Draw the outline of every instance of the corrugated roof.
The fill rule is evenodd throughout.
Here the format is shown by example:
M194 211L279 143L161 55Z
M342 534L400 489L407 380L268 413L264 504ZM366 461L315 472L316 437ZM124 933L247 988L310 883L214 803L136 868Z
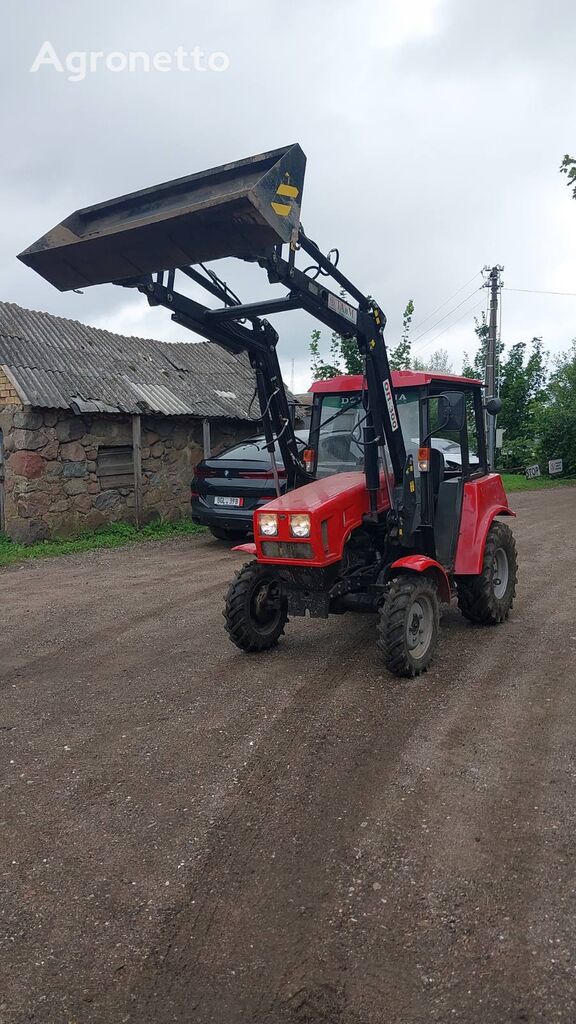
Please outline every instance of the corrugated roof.
M210 342L186 343L164 343L156 340L124 336L43 312L29 310L12 303L0 302L0 363L25 405L72 410L79 412L153 413L256 420L259 414L258 403L254 400L255 382L253 371L245 354L235 355Z

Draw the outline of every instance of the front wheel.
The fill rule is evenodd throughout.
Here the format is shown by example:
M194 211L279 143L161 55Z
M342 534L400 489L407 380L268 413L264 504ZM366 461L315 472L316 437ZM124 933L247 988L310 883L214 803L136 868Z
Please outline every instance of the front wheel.
M223 613L226 621L225 627L233 643L242 650L249 652L256 652L269 649L276 645L283 632L287 617L287 600L282 595L280 580L272 568L254 561L243 566L230 586L226 599L225 608Z
M435 584L425 577L401 576L393 580L381 610L378 628L378 646L383 653L388 670L400 677L415 677L426 671L432 660L437 644L439 624L439 600Z
M494 521L487 535L481 574L457 577L458 603L463 616L473 623L488 625L500 623L506 619L513 605L517 580L517 558L514 537L511 530L506 524Z

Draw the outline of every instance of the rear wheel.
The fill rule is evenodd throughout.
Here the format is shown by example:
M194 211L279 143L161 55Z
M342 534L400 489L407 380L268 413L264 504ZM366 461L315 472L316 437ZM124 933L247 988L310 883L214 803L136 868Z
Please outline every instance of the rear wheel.
M252 652L267 650L276 645L283 632L287 617L287 605L286 598L282 596L280 580L272 568L254 561L245 565L237 574L228 591L224 612L226 623L226 629L232 641L242 650Z
M233 530L227 529L220 527L210 527L210 531L215 538L219 540L231 542L245 539L248 535L247 531Z
M495 521L489 530L486 542L482 570L478 575L457 577L458 604L463 615L470 621L477 624L498 624L506 619L513 605L517 580L517 558L514 538L511 529L505 524Z
M439 601L435 584L425 577L402 576L392 581L389 591L381 610L378 628L378 646L384 655L386 667L397 676L412 677L419 675L427 669L434 655L437 643L439 624Z

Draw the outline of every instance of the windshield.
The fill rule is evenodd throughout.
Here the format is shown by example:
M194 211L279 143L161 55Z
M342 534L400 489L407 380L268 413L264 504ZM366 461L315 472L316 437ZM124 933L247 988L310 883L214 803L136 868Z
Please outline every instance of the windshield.
M363 469L362 425L365 415L360 391L348 394L329 394L322 399L320 432L318 444L317 477L324 477L339 473Z
M322 400L318 448L317 477L324 477L339 473L364 469L363 440L362 429L366 415L362 403L362 396L360 391L346 394L327 394ZM419 419L419 393L417 389L411 389L396 394L400 421L405 441L407 454L413 454L417 473L420 426Z

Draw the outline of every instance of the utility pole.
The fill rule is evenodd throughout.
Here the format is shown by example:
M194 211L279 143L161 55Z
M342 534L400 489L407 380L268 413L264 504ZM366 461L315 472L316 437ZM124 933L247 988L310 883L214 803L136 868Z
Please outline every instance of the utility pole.
M490 302L488 332L485 367L485 400L497 397L497 375L496 370L498 330L498 296L502 285L500 274L504 270L503 266L497 265L491 267L484 267L484 272L488 272L488 277L484 286L490 288ZM485 420L486 426L488 464L490 471L495 469L496 416L486 414Z

